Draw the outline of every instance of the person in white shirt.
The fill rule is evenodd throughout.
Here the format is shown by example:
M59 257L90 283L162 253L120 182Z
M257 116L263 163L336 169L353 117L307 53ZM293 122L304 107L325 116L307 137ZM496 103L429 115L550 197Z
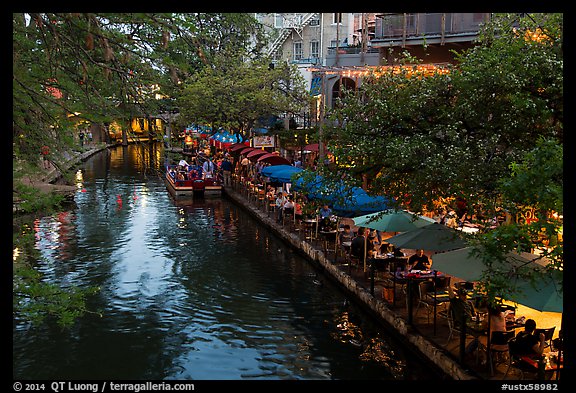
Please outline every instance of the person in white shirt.
M282 219L283 207L287 200L285 193L281 191L280 190L277 194L276 201L275 201L277 212L277 216L276 218L278 223L280 223Z
M202 167L203 171L203 174L204 178L209 178L214 177L214 174L215 166L210 157L209 156L205 162L204 162Z

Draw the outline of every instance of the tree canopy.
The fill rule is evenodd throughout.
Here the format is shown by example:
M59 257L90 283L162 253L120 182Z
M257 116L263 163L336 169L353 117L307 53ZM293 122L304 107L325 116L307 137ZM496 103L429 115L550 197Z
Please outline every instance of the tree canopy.
M14 153L17 157L33 159L37 157L39 147L44 144L52 146L70 144L74 122L82 121L104 124L114 121L127 121L136 114L144 116L158 113L163 102L155 99L157 93L174 98L181 83L212 63L215 57L224 58L232 54L249 59L257 56L264 41L258 22L249 14L215 14L197 13L189 14L153 13L34 13L28 14L14 13L13 18L13 121Z
M228 61L224 64L219 60L211 67L207 67L183 84L182 93L177 103L180 110L180 118L179 122L185 125L192 122L227 128L247 137L247 132L257 124L260 119L267 119L288 112L301 112L307 102L304 84L301 76L294 68L287 64L282 63L272 68L266 58L248 62L238 61L232 63Z
M542 246L542 228L555 237L561 232L561 221L551 218L552 211L562 215L563 72L562 14L505 14L496 16L482 28L477 46L457 54L457 64L433 75L418 74L417 64L399 73L382 68L363 81L358 94L345 94L330 115L333 126L326 129L326 139L339 164L330 174L339 180L344 176L352 183L360 184L362 177L369 173L371 193L393 197L397 206L419 213L436 210L441 203L454 205L456 200L465 201L468 214L487 221L504 209L515 219L526 209L536 210L537 222L516 222L506 228L478 235L474 240L498 251L500 258L506 250L530 251ZM555 268L563 265L561 242L544 253L555 261Z

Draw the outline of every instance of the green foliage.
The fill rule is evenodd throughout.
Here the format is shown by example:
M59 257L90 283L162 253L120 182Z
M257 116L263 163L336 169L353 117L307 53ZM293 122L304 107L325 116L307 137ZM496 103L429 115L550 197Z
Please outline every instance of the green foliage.
M305 102L305 92L304 83L299 73L292 67L286 64L282 64L270 70L268 59L258 59L248 63L242 61L220 57L216 57L212 67L207 67L190 79L183 85L182 94L177 102L180 109L179 125L184 126L191 123L198 123L235 130L244 136L256 124L259 119L280 115L287 112L296 112L303 108Z
M24 214L42 211L47 212L53 211L55 209L61 207L65 200L63 195L55 193L46 193L40 192L35 188L31 186L27 186L20 183L14 183L14 190L22 201L19 205L19 207Z
M37 166L41 146L48 145L52 154L77 148L74 136L77 127L84 127L91 123L107 126L114 122L126 125L134 116L147 117L166 110L172 110L184 82L220 59L229 59L231 65L254 58L262 46L262 31L251 13L31 13L14 13L12 17L13 35L13 157L18 166L27 170ZM14 308L16 316L38 322L49 316L55 318L62 326L69 326L75 318L86 312L84 301L95 289L66 288L46 283L26 258L39 257L30 246L24 247L26 236L21 234L15 237L14 246L20 250L27 249L14 265ZM45 195L15 182L15 191L21 201L20 207L26 212L39 211L49 212L62 203L62 197L56 194ZM167 100L157 100L156 93L168 96ZM15 177L24 176L16 170Z
M471 49L457 54L458 63L445 74L440 73L425 77L416 77L379 70L380 75L365 79L357 94L347 94L330 116L334 127L327 127L326 137L339 165L332 175L336 178L351 177L358 183L367 175L371 180L369 192L393 197L398 207L407 208L417 213L434 209L434 201L462 198L466 201L468 212L487 219L494 217L499 209L504 209L513 216L524 209L536 209L538 222L516 222L476 236L474 242L487 248L486 261L501 259L505 250L531 251L542 246L542 237L557 238L562 222L549 216L552 210L562 215L563 69L562 14L495 15L482 31L478 44ZM555 246L544 254L553 259L555 268L563 266L562 242L556 242ZM508 272L498 279L490 271L492 294L503 290Z
M174 98L179 94L181 83L212 63L216 57L229 58L232 63L243 57L250 58L262 44L262 34L256 21L251 14L181 13L13 13L13 150L18 157L32 161L37 158L40 146L48 144L53 152L73 143L72 133L79 122L109 125L112 121L125 122L137 115L145 117L167 109L163 106L166 102L156 100L156 92ZM74 113L79 114L74 118L68 117Z

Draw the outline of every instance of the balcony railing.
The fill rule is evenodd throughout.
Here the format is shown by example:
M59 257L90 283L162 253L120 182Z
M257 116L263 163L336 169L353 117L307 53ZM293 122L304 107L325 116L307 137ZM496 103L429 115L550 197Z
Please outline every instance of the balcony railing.
M412 14L382 14L376 19L375 30L375 40L397 39L402 37L411 38L442 35L447 36L452 36L477 33L482 25L489 17L490 13L414 13Z
M338 53L341 54L359 54L362 52L362 48L358 47L354 47L342 46L343 47L338 47ZM332 55L336 54L336 47L328 47L327 49L327 53L328 55ZM370 47L366 49L365 53L379 53L379 49L377 48L370 48Z

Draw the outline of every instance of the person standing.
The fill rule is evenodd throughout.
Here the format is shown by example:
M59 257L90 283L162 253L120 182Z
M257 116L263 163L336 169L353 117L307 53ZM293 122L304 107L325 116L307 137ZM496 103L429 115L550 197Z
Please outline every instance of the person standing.
M50 150L48 146L47 145L43 145L41 148L41 152L43 163L44 170L45 169L50 169L50 165L51 165L48 157L50 153Z
M223 175L224 185L227 186L231 186L231 180L232 164L229 159L225 156L221 164L221 168Z
M276 213L277 215L276 220L279 224L282 220L282 211L287 199L284 192L280 191L277 194L277 195L275 203L276 207Z
M84 139L85 135L83 131L80 131L79 136L80 146L83 147L84 143Z
M214 172L215 168L213 163L210 157L207 157L206 161L204 162L202 167L203 171L203 174L204 178L210 178L214 177Z
M245 156L244 156L240 163L241 167L241 176L246 179L248 175L248 167L250 162L249 159Z

